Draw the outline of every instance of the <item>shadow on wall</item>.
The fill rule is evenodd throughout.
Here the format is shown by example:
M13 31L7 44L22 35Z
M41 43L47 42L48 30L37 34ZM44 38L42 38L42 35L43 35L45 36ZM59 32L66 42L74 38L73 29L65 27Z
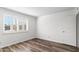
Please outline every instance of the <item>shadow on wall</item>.
M76 41L76 45L79 49L79 12L76 17L76 29L77 31L76 32L77 36Z

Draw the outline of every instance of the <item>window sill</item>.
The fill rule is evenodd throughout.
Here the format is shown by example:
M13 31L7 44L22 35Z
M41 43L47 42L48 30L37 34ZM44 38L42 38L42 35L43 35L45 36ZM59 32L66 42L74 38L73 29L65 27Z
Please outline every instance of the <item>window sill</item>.
M29 31L23 31L19 32L4 32L1 34L7 34L5 35L10 34L16 34L23 33L27 33Z

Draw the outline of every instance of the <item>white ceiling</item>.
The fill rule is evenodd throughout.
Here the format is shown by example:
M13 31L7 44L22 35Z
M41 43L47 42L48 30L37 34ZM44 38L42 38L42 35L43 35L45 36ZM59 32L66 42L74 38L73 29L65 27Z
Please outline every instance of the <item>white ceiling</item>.
M73 9L73 7L6 7L9 9L13 10L26 14L39 17L40 16L42 16L52 14L57 12L61 12L61 11Z

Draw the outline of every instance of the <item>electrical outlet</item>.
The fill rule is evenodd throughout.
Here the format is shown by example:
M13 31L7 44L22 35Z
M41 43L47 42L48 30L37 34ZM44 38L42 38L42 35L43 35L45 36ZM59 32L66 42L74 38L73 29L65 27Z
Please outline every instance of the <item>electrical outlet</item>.
M61 31L64 33L66 31Z

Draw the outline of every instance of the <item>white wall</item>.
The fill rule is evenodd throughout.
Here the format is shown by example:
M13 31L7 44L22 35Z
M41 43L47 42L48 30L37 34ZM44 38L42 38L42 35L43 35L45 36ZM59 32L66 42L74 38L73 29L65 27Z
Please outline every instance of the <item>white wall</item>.
M0 48L3 47L13 44L23 41L30 40L28 39L37 38L35 37L40 38L52 41L63 43L75 46L76 44L76 17L74 15L75 11L74 13L74 10L71 10L57 13L50 15L48 15L42 16L37 19L36 18L36 17L26 15L20 14L20 13L5 9L1 8L0 9L0 17L6 15L10 15L17 18L18 19L28 19L29 21L29 31L25 33L15 33L9 34L1 33L3 31L0 31L0 44ZM2 20L1 19L3 18L0 18L0 26L2 24Z
M37 21L37 35L38 33L37 37L40 38L48 40L57 42L71 45L76 46L76 18L74 14L76 12L73 10L68 10L66 11L65 11L53 14L39 17Z
M15 44L15 43L18 43L18 42L25 41L29 39L35 38L35 33L36 33L36 17L33 17L33 16L27 16L27 15L24 15L10 10L4 9L4 8L0 8L0 16L4 16L4 15L11 15L11 16L15 17L20 20L20 19L23 19L25 20L28 19L28 22L29 24L28 24L29 26L28 27L29 27L29 29L28 32L25 32L25 33L12 33L12 34L5 34L5 33L3 33L0 31L0 49L2 47L8 46L8 45ZM2 19L0 18L0 26L2 24ZM1 29L0 30L1 30Z

